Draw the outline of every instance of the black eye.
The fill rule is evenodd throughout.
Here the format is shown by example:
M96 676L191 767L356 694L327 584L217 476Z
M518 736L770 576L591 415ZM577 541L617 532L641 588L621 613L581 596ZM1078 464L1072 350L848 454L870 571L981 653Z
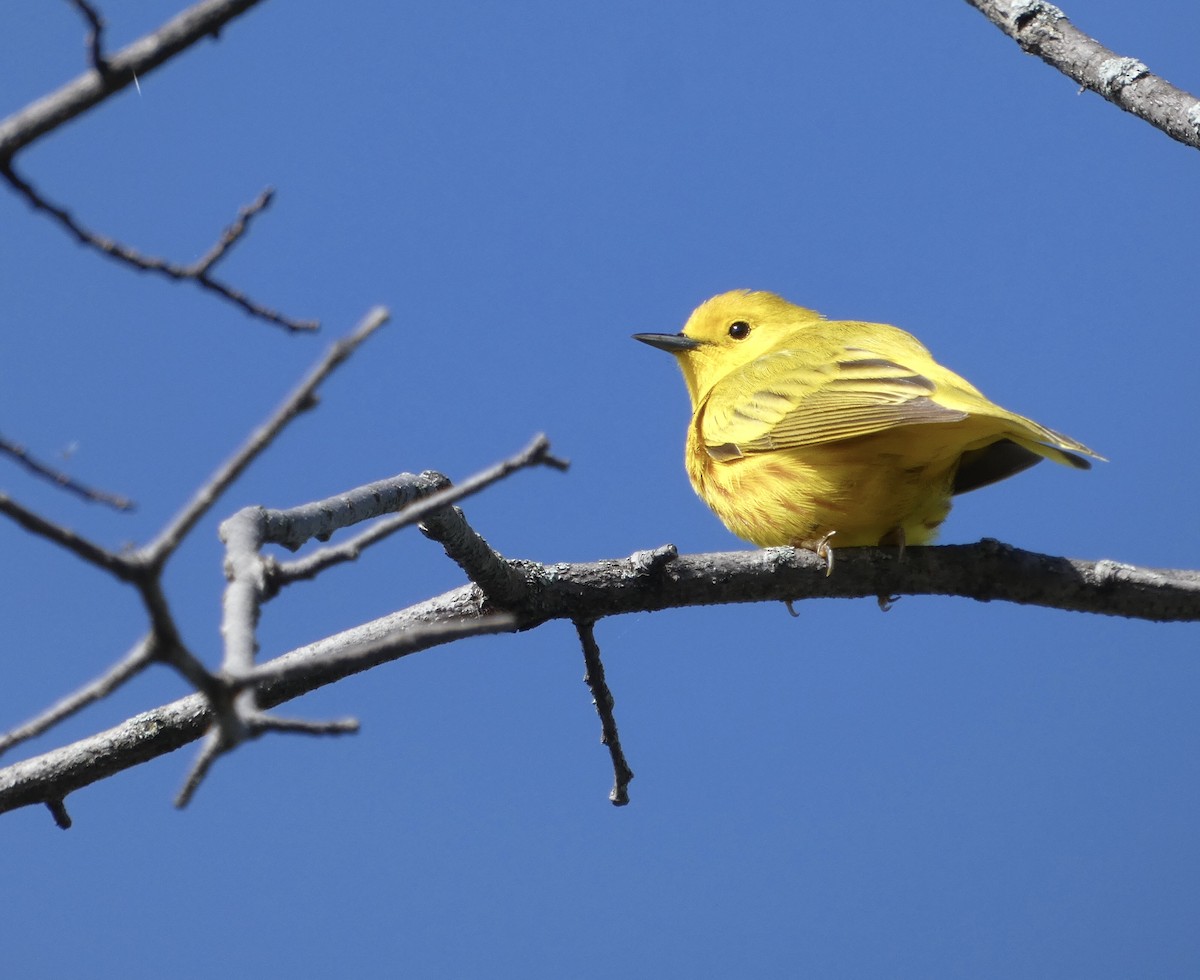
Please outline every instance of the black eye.
M736 340L744 339L750 333L750 325L745 321L738 320L730 324L728 332L730 337Z

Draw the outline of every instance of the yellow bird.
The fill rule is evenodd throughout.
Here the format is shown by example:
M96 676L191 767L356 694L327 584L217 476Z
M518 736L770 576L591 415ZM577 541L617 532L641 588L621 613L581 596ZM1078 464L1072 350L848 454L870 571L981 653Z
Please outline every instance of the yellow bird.
M926 348L910 334L887 324L830 320L768 292L740 290L717 295L696 308L680 334L636 334L633 338L674 354L682 370L693 408L684 455L692 487L733 533L759 546L791 545L818 552L832 569L832 547L921 544L932 541L950 509L952 496L1012 476L1045 458L1079 469L1091 468L1085 456L1104 459L1085 445L994 404L967 381L937 363Z

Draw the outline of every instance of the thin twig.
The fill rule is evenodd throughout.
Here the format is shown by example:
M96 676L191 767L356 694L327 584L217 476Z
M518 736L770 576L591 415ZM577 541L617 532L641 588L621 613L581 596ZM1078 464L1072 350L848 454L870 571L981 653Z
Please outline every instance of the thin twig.
M86 39L86 43L89 54L89 60L96 71L103 75L108 73L109 65L103 53L103 42L102 38L105 25L100 13L86 0L70 0L88 23L90 29Z
M227 698L226 687L183 642L163 591L160 570L143 565L139 576L135 582L151 622L155 659L174 668L194 687L217 705Z
M207 279L210 271L219 261L223 259L237 242L248 232L251 221L272 204L275 192L273 188L268 187L250 204L240 209L237 218L224 232L221 237L207 253L185 270L189 275L202 280Z
M614 772L614 784L609 796L610 801L617 807L629 804L628 785L635 775L628 765L621 744L613 711L615 702L607 683L599 647L594 639L594 622L576 620L575 624L582 647L585 661L585 673L584 680L592 694L594 703L602 725L602 743L608 747Z
M6 454L35 475L87 501L105 504L117 510L128 511L135 509L135 503L127 497L90 487L80 482L30 455L24 447L0 436L0 453Z
M173 801L176 808L182 809L186 807L205 778L218 757L228 749L224 746L219 727L213 727L209 731L198 755L187 775L183 785Z
M219 757L245 740L273 730L317 734L339 734L358 729L354 719L321 722L277 718L261 711L249 681L257 648L256 632L262 602L275 586L269 585L261 549L267 540L296 547L311 536L326 537L335 530L361 520L371 519L411 499L413 494L427 493L446 481L436 473L424 479L407 475L359 488L326 500L287 511L270 511L257 507L245 508L221 524L220 535L226 546L226 573L229 581L224 594L222 628L225 644L223 671L226 678L236 678L242 683L225 689L226 697L209 698L215 715L212 734L199 754L176 800L178 807L187 805ZM479 490L519 468L541 462L549 455L547 439L539 437L524 452L487 472L491 480L471 480L457 491L456 498ZM387 651L398 639L368 645ZM444 490L432 494L443 508L447 503ZM412 637L403 637L400 642L413 643ZM364 655L379 655L374 648ZM420 518L409 514L408 523Z
M88 563L107 571L124 581L131 581L137 574L136 564L125 557L111 552L97 545L68 528L53 523L19 504L6 494L0 492L0 513L6 514L28 531L49 540L71 552Z
M0 754L23 742L41 734L87 706L100 700L141 672L155 660L154 644L151 636L147 636L131 649L129 653L100 677L55 704L38 716L0 736Z
M317 736L351 734L357 733L360 728L359 720L352 718L336 719L325 721L315 721L308 719L292 718L263 714L251 720L255 736L272 731L283 733L305 734Z
M509 560L489 545L482 535L467 523L458 507L436 507L436 498L430 497L420 505L431 511L421 524L421 530L445 549L445 553L484 593L492 605L504 609L517 608L526 598L531 583L536 577L536 566ZM523 452L499 464L494 470L503 475L523 465L542 463L563 471L571 464L551 454L545 435L539 435ZM490 470L463 483L465 487L474 481L498 479Z
M296 684L311 684L313 671L334 676L348 676L428 647L469 637L507 631L513 628L516 619L510 615L500 614L459 622L417 624L378 638L359 641L327 651L319 644L292 653L228 679L231 691L241 690L254 701L268 706L296 696ZM243 726L241 731L232 731L226 726L212 725L175 801L177 808L186 807L218 758L244 740L272 730L320 735L353 733L359 729L357 719L343 719L321 722L272 716L255 709L241 712L236 720Z
M392 481L383 481L324 500L283 511L267 511L266 540L296 550L313 537L324 538L348 524L378 516L392 506L393 501L415 487L412 475L403 475ZM568 464L550 453L548 438L539 433L523 450L456 485L450 485L444 476L431 472L421 475L428 485L438 482L444 485L433 493L423 493L418 501L407 503L397 516L403 518L405 524L413 524L465 497L472 495L523 468L539 465L565 470Z
M143 551L151 563L158 564L165 560L188 532L208 511L227 488L294 418L315 405L314 392L325 379L357 349L359 345L387 321L390 315L384 307L373 308L348 336L335 342L320 361L263 425L253 432L240 449L214 473L166 528Z
M213 477L150 545L128 556L113 554L68 530L50 522L0 493L0 513L6 513L29 531L41 535L137 587L153 626L150 636L112 671L63 701L38 718L0 740L0 751L40 732L107 693L153 660L172 666L209 700L219 723L219 749L236 744L248 727L238 713L256 710L252 696L241 700L183 644L162 587L161 572L167 558L228 486L296 415L315 404L313 393L320 383L387 319L387 312L380 307L370 312L350 336L336 343L280 408ZM242 674L253 663L251 658L236 664ZM214 760L203 757L204 772Z
M316 329L316 322L290 318L249 298L243 292L209 275L212 267L244 233L248 220L269 204L269 190L243 212L208 254L190 267L148 255L88 229L65 208L53 202L17 173L13 163L16 154L28 145L138 80L202 38L217 36L223 26L262 0L203 0L110 57L102 54L102 18L86 0L73 0L92 28L88 43L94 70L86 73L56 91L0 122L0 174L36 210L47 214L83 244L140 271L149 271L176 281L189 281L233 304L250 315L294 332Z
M295 582L310 580L322 572L343 563L356 561L367 548L382 541L410 523L399 515L379 521L367 530L339 545L320 548L301 558L284 561L267 560L266 577L268 590L263 599L274 598L284 586Z
M159 576L166 559L230 484L293 417L314 404L313 393L317 386L388 318L386 311L379 307L371 312L349 337L333 345L324 358L284 404L213 477L150 545L130 555L117 555L27 509L4 494L0 494L0 513L5 513L27 530L58 544L84 560L137 586L152 623L151 640L144 641L152 659L171 665L208 697L219 713L229 699L223 685L184 644L169 609ZM45 729L110 690L146 665L136 650L109 674L71 696L28 725L0 741L0 751Z
M247 719L249 730L245 737L257 737L269 731L319 736L353 734L359 730L358 720L351 718L319 722L303 719L296 719L256 714ZM174 801L174 805L180 809L186 808L219 757L232 750L237 744L227 739L222 728L214 727L210 732L201 751L189 771L181 788Z
M446 510L455 503L480 491L524 468L543 465L562 470L567 465L549 452L549 441L540 433L521 451L458 484L452 484L441 474L427 472L415 479L424 480L431 491L416 502L410 503L392 517L380 521L369 530L337 546L320 549L301 559L275 563L268 571L273 590L292 581L313 578L321 571L334 565L356 559L366 547L375 544L407 526L430 519L435 513ZM305 510L331 520L337 517L338 502L347 495L305 506ZM293 536L280 542L288 547L298 547L300 543Z
M234 304L252 316L294 332L313 331L320 325L315 321L290 318L249 298L245 293L209 275L208 268L228 251L247 230L249 217L266 207L272 197L269 190L240 212L238 218L205 257L190 266L181 265L159 257L146 255L124 244L88 229L65 208L51 201L17 173L12 161L0 163L0 173L33 209L49 215L71 234L78 242L139 271L155 273L174 281L190 281Z
M56 825L61 829L70 829L72 822L71 818L66 808L64 801L60 799L46 801L46 805L49 810Z

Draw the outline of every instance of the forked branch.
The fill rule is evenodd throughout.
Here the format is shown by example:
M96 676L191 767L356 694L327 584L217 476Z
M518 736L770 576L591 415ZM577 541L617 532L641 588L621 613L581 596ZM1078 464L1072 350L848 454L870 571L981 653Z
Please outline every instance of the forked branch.
M35 210L48 216L82 244L135 270L160 275L171 280L190 282L236 306L252 316L294 332L317 329L316 321L291 318L250 298L246 293L211 275L215 266L246 234L253 218L269 206L274 191L268 189L243 210L209 251L194 263L184 264L148 255L89 228L66 207L53 201L16 170L14 159L23 148L125 88L206 36L216 36L223 26L261 0L203 0L156 30L109 57L103 51L103 18L87 0L72 0L90 27L87 42L92 69L58 90L0 122L0 175Z
M51 466L31 455L26 448L0 435L0 454L7 455L32 474L86 501L104 504L117 510L126 511L135 509L135 503L127 497L89 486L75 479L63 471Z
M908 548L902 560L892 548L841 549L836 574L827 578L823 560L814 555L786 548L678 557L670 546L634 554L626 559L577 564L546 565L502 559L528 582L523 605L498 616L490 611L481 588L472 583L257 666L238 683L254 683L259 705L268 708L382 663L470 635L527 630L553 619L592 622L608 616L709 604L859 597L875 603L877 595L956 595L984 601L999 600L1157 621L1200 621L1200 572L1141 568L1108 561L1091 562L1040 555L987 540L971 545ZM106 732L0 770L0 811L61 800L77 789L202 737L212 721L212 712L203 696L193 695L134 718Z

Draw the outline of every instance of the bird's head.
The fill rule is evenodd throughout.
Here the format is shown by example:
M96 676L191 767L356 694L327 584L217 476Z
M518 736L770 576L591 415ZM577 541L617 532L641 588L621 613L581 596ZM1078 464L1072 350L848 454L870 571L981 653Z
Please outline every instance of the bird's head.
M692 313L680 334L635 334L633 338L675 355L681 367L694 408L706 392L724 376L765 354L796 329L821 320L820 314L793 304L773 293L761 291L737 290L718 295L704 302Z

